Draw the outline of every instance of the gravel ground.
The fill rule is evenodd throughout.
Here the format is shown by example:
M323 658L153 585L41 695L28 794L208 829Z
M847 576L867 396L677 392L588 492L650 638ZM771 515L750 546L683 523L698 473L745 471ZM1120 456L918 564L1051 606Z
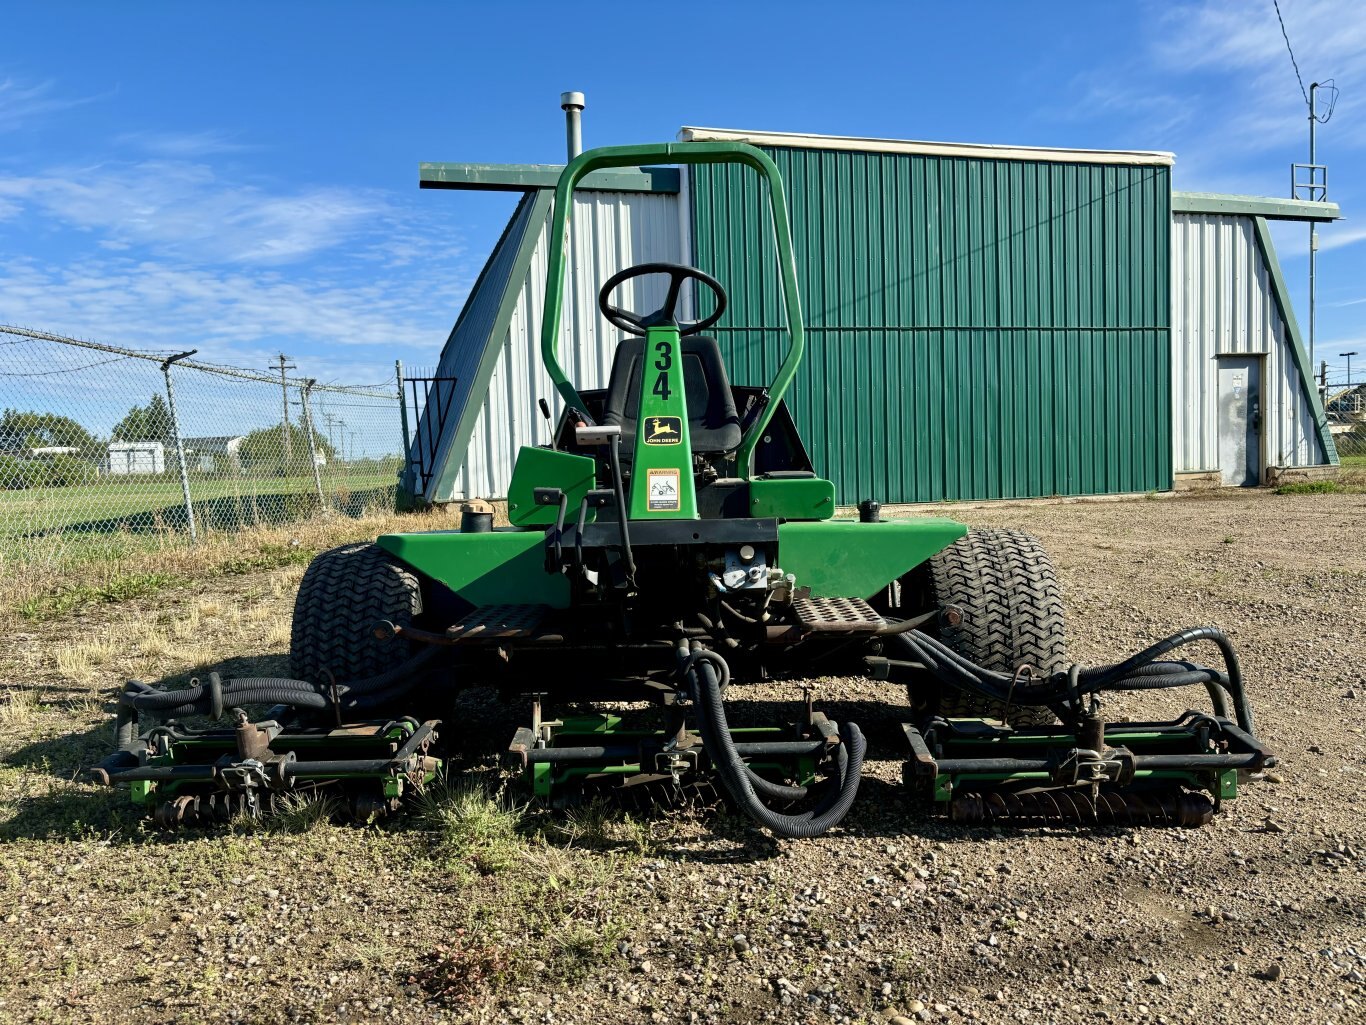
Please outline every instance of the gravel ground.
M896 727L903 697L882 684L825 680L818 699L831 718L856 717L870 737L871 758L858 804L842 828L819 840L775 842L737 818L709 809L643 819L616 812L522 814L456 794L381 827L335 826L305 811L280 825L165 837L138 823L116 798L71 779L104 749L109 706L98 698L127 674L174 676L193 668L172 651L127 651L73 670L65 638L199 609L197 632L213 640L216 618L203 608L260 610L246 636L223 634L217 654L236 668L278 669L291 578L240 578L11 632L0 655L9 703L0 707L0 1021L121 1021L133 1016L167 1021L982 1022L1353 1022L1366 1020L1366 828L1363 824L1366 501L1361 495L1274 495L1258 492L1117 503L989 507L947 512L975 525L1020 527L1044 539L1066 587L1073 655L1083 663L1114 659L1180 627L1212 622L1228 631L1242 654L1261 733L1282 758L1280 768L1246 784L1210 826L1199 830L959 829L926 817L902 790ZM1174 713L1186 697L1115 701L1111 715ZM468 711L497 723L512 712L477 702ZM754 691L755 699L791 702L791 686Z

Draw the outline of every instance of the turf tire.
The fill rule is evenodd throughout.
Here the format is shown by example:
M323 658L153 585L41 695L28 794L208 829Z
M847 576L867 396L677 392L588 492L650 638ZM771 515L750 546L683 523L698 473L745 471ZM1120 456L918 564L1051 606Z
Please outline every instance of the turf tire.
M940 617L940 639L964 657L985 668L1009 675L1026 663L1045 676L1066 667L1064 614L1059 584L1053 563L1037 539L1009 529L974 530L929 560L930 599L941 611L952 605L961 612L961 621L951 626ZM999 703L945 685L939 701L940 714L951 716L982 716L1001 718L1006 709ZM1055 721L1048 708L1012 706L1008 719L1016 725L1046 724Z
M325 669L338 683L371 677L391 668L408 655L406 643L398 639L379 640L374 634L375 624L386 620L399 625L411 625L424 609L420 581L412 571L373 543L357 543L324 551L311 562L301 582L295 604L291 631L290 664L293 678L326 683Z

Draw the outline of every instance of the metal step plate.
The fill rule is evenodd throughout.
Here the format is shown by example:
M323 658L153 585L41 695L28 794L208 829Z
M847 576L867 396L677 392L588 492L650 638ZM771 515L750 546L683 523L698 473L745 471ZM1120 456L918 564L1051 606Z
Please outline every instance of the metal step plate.
M805 632L852 634L872 634L884 626L886 621L864 600L857 598L828 598L806 597L794 599L792 608L800 628Z
M483 641L491 642L528 637L541 625L550 610L546 605L520 605L508 604L483 607L474 610L447 630L448 635L461 641L475 643Z

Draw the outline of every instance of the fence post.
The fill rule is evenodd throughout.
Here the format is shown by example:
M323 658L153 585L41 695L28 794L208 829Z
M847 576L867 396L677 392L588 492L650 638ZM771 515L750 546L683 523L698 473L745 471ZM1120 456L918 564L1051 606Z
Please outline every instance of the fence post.
M318 460L318 456L309 400L311 388L316 384L316 379L309 378L300 386L301 406L309 453L321 513L325 515L330 511L324 493Z
M171 428L175 443L175 447L183 498L187 517L188 530L192 543L197 543L198 539L189 484L182 437L178 422L171 371L173 364L194 354L198 350L190 350L165 359L161 364L165 379Z
M399 490L412 490L409 483L409 479L411 472L411 451L410 428L406 400L402 361L395 359L395 366L397 391L399 403L403 440L402 461L399 472Z

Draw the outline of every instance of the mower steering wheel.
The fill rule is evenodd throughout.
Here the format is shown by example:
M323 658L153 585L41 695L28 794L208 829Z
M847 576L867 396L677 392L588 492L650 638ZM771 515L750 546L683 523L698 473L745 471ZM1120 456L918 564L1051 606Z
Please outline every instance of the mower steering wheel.
M676 323L681 337L695 334L716 323L724 313L727 303L725 291L718 281L699 269L685 265L665 262L644 263L621 271L609 278L600 291L598 303L601 313L614 326L631 335L646 335L647 328ZM662 307L647 315L636 314L609 303L609 296L622 284L637 277L657 273L668 274L670 279L668 291ZM707 285L717 299L715 309L709 316L689 324L677 324L674 316L683 282L691 278Z

